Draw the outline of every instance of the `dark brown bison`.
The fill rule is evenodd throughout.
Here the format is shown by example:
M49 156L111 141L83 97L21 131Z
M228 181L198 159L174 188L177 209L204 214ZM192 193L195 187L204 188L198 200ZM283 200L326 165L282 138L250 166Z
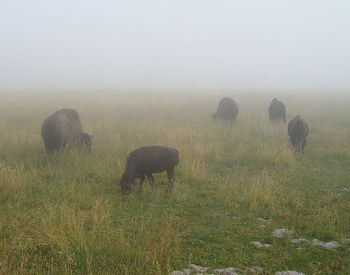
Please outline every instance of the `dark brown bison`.
M166 170L168 178L168 183L167 192L172 190L175 177L174 170L179 161L179 153L177 149L169 147L155 146L149 146L147 147L142 147L130 153L127 159L126 169L121 179L120 183L122 191L125 194L129 193L135 183L135 179L139 178L140 182L139 192L143 191L142 190L142 185L146 175L153 189L154 183L154 179L152 173L159 173Z
M234 122L237 116L239 109L238 111L238 107L235 101L230 98L226 97L222 99L221 99L219 103L218 110L213 115L213 119L217 119L218 118L222 120L227 120L231 122Z
M41 130L41 135L43 139L47 153L50 159L56 151L60 155L67 144L71 144L76 147L80 150L85 149L90 150L92 137L88 134L83 131L79 115L76 110L70 109L61 109L56 112L45 119L42 125Z
M295 153L303 154L304 152L304 148L306 144L306 137L308 136L309 130L308 124L299 116L295 116L288 124L288 134L289 134L292 146Z
M284 104L280 101L279 101L275 98L274 98L271 103L269 107L269 117L271 122L277 122L281 120L286 121L286 108Z

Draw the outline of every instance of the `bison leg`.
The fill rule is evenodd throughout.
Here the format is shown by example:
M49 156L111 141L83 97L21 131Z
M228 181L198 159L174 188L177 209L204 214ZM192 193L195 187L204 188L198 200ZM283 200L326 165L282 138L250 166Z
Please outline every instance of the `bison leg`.
M169 169L167 170L168 182L168 186L166 191L167 193L171 191L173 188L174 181L175 179L175 175L173 169Z
M54 160L54 152L55 154L54 150L50 149L47 149L47 153L49 161L52 163Z
M306 139L304 139L302 145L302 155L304 153L304 149L306 144Z
M138 192L141 193L143 188L143 184L145 177L145 175L141 175L140 178L140 184Z
M148 180L153 190L154 188L154 179L152 173L148 173L150 174L147 174Z
M59 144L57 151L58 153L58 159L61 161L63 157L64 145L65 144Z
M48 157L50 162L53 162L57 154L58 160L62 160L63 148L62 144L58 143L55 144L50 144L50 146L47 146L46 149Z
M294 153L297 155L302 155L303 150L302 148L302 144L301 142L297 142L294 147L295 149L294 148Z
M296 156L297 155L300 149L299 143L297 139L295 138L291 138L291 142L293 150L293 152Z

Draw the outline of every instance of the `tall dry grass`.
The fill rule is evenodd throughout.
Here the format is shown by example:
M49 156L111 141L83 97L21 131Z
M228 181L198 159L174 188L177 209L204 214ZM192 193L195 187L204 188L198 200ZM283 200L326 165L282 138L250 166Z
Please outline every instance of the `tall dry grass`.
M293 230L296 237L317 238L326 241L350 237L350 194L340 191L340 187L349 186L350 164L350 109L346 99L300 97L289 95L280 98L287 104L288 119L297 114L303 115L311 129L304 157L296 157L291 153L285 124L270 125L266 110L272 97L267 95L256 96L240 94L232 94L240 109L237 121L232 126L224 123L214 123L211 118L220 96L208 93L187 95L165 94L123 94L113 95L100 93L75 96L16 95L4 96L0 110L0 271L5 274L49 273L54 274L166 274L191 262L216 268L234 266L243 271L247 266L263 266L269 274L279 270L294 269L310 274L345 274L350 268L347 245L335 251L326 251L309 246L302 252L296 250L287 239L277 240L271 237L273 229L285 227ZM147 183L142 194L133 193L126 197L119 194L118 182L123 171L128 152L145 145L170 145L180 150L180 162L176 170L175 188L170 196L165 193L167 179L165 174L156 175L156 187L153 191ZM48 162L40 136L40 126L46 116L62 107L77 108L87 132L95 135L91 154L80 155L74 151L66 152L61 163L53 165ZM258 239L273 244L272 250L258 250L250 244ZM257 217L272 218L272 222L261 228Z

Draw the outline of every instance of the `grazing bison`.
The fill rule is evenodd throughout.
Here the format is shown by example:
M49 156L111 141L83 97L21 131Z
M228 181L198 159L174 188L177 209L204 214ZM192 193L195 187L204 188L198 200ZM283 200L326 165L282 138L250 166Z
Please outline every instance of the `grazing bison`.
M41 129L41 135L43 139L47 153L50 159L56 151L60 155L67 144L71 144L78 147L78 150L85 149L90 150L92 137L88 134L83 131L79 115L76 110L70 109L62 109L47 117L43 123Z
M179 153L177 149L169 147L155 146L149 146L147 147L142 147L130 153L127 159L126 169L121 179L120 183L122 192L126 194L130 192L132 187L135 183L135 179L139 178L140 182L139 192L143 191L142 190L142 185L146 175L153 189L154 179L152 173L159 173L165 170L167 171L168 179L168 183L167 192L172 190L175 177L174 170L179 161Z
M306 122L299 116L295 116L288 124L288 134L289 134L292 146L295 153L303 154L305 145L306 145L306 136L307 138L309 132L309 128Z
M218 118L222 120L227 120L231 122L234 122L237 116L238 112L238 107L235 101L230 98L226 97L220 100L217 112L214 114L213 115L213 119L217 119Z
M271 103L269 107L269 117L271 122L277 122L281 120L286 121L286 108L284 104L280 101L279 101L275 98L274 98Z

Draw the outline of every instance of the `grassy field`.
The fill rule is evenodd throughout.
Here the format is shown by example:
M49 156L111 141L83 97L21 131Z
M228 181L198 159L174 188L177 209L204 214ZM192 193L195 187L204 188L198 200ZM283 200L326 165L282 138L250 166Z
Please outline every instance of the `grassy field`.
M282 95L277 98L286 103L288 120L298 113L309 123L310 131L304 157L295 157L291 152L285 124L273 125L268 121L267 108L274 95L222 94L196 92L190 95L171 93L164 95L153 93L112 95L107 93L72 95L3 95L0 104L0 269L2 274L166 274L173 270L186 268L190 263L216 268L235 267L242 272L249 266L262 266L268 274L284 270L295 270L309 274L350 274L350 245L343 245L334 251L303 244L304 250L297 250L290 238L318 239L324 241L338 241L342 238L350 238L350 192L341 191L341 187L350 187L350 97L290 95ZM156 187L154 192L146 181L142 195L137 193L137 188L128 196L119 195L119 182L129 152L144 145L166 145L178 148L180 152L180 162L175 171L176 177L173 193L166 195L167 178L165 173L155 175ZM63 107L75 108L80 114L84 129L95 136L91 153L80 155L74 151L66 152L60 165L53 165L48 162L40 134L41 123L50 114ZM237 120L233 126L213 122L211 118L221 97L228 95L235 99L240 109ZM278 239L271 235L276 228L288 228L294 232L293 237ZM257 249L251 241L259 241L273 245L268 249ZM263 228L259 217L273 220Z

